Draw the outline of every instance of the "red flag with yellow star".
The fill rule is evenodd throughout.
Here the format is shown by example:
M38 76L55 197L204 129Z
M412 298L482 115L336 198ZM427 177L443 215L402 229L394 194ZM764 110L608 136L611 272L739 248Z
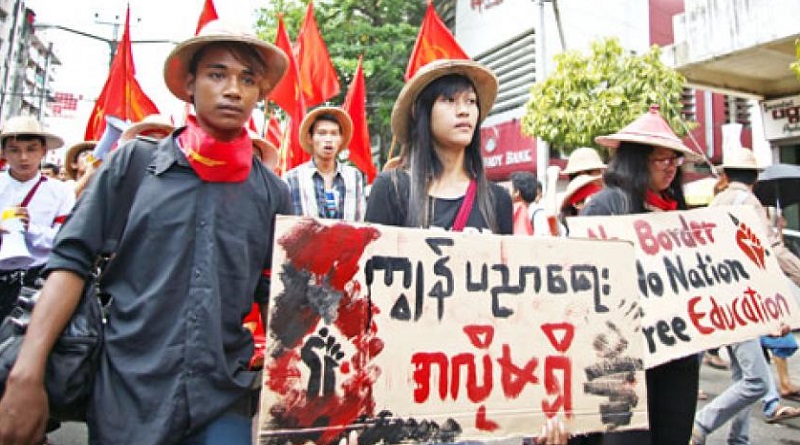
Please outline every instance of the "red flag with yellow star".
M416 72L420 68L430 62L439 59L469 59L454 37L435 11L432 1L429 1L420 29L405 72L405 80L409 80Z
M128 7L122 38L119 43L105 84L90 115L84 138L86 140L99 140L104 132L106 125L105 115L109 115L132 122L139 122L147 115L160 113L158 109L152 101L143 91L135 78L135 69L132 56L129 23L130 11Z

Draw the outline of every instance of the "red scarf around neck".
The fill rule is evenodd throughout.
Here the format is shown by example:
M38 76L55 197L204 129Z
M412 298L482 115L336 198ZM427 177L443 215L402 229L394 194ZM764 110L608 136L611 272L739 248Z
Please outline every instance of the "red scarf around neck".
M646 203L651 206L659 209L665 211L672 211L677 210L678 202L665 195L658 193L653 192L652 190L648 189L646 193Z
M248 176L252 166L253 158L253 144L246 130L242 128L240 136L233 140L226 142L219 141L215 139L199 126L194 115L187 118L186 128L178 135L179 145L192 168L204 182L243 182Z

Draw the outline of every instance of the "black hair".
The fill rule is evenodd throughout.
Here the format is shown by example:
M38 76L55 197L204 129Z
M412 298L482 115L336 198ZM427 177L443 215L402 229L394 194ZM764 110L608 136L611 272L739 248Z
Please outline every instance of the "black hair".
M2 148L7 148L7 141L12 140L20 141L22 142L26 142L38 140L44 148L46 146L46 139L42 136L30 134L19 134L17 135L7 136L3 138L2 143Z
M749 185L754 185L757 181L758 175L758 171L753 169L724 168L723 170L725 174L728 178L729 182L737 182Z
M56 176L60 173L60 167L56 164L49 162L45 162L47 163L42 164L40 169L42 170L47 169L51 169Z
M314 129L319 121L327 121L335 123L339 127L339 131L342 132L342 125L335 115L331 113L322 113L315 118L314 122L310 125L309 130L309 135L313 135Z
M429 227L433 215L428 215L428 190L432 182L443 174L443 165L434 148L431 130L431 115L434 102L441 97L449 97L465 91L477 91L472 82L465 76L458 74L450 74L438 78L429 84L422 90L413 103L411 112L410 135L408 145L404 147L402 156L406 159L411 178L410 185L409 208L406 223L412 227ZM477 186L476 202L485 222L493 232L498 233L497 220L494 209L494 197L485 174L480 148L480 131L476 125L471 141L466 147L463 167L468 176L476 180ZM480 97L476 106L480 110ZM479 116L479 122L486 116Z
M525 171L517 171L510 174L510 179L512 186L515 190L519 191L520 195L525 202L530 204L532 202L536 199L538 189L542 186L538 183L537 178L533 173Z
M645 209L646 193L649 187L650 178L648 166L649 156L655 149L652 145L629 142L621 142L609 161L608 167L604 175L605 186L619 188L627 195L631 213L642 213ZM664 192L666 196L678 202L678 209L687 209L682 187L682 170L678 168L675 177Z
M231 53L235 60L250 68L256 76L263 78L267 74L268 68L262 54L251 45L241 42L212 42L198 49L192 56L188 65L188 71L191 75L196 76L199 62L206 53L215 48L221 48ZM194 102L193 94L190 98L192 103ZM275 85L271 85L266 89L268 90Z

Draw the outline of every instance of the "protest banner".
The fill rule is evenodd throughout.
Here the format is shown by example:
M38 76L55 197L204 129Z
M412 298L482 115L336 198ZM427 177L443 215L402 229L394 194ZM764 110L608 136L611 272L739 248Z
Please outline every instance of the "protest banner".
M547 418L562 419L572 433L647 428L646 399L639 300L635 282L634 255L631 242L501 236L343 223L279 215L276 224L269 317L259 424L260 444L337 443L344 434L357 430L360 444L446 442L539 434Z
M694 353L776 332L782 322L794 327L800 326L798 303L771 250L754 209L747 206L721 206L694 210L628 215L569 218L570 236L629 240L634 242L636 253L637 282L643 309L642 331L645 339L647 368Z

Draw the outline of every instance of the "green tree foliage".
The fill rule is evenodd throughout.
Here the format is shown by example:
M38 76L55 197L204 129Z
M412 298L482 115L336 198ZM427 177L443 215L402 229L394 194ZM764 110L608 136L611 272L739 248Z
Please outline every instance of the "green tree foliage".
M593 142L596 136L611 134L623 127L648 110L651 104L659 104L661 111L677 134L682 135L697 124L683 122L681 115L681 96L685 79L678 73L660 62L660 48L654 45L644 55L636 55L626 51L615 37L592 42L590 54L586 55L576 51L563 52L555 57L556 67L545 80L534 84L522 123L522 129L525 134L539 137L548 142L553 150L568 154L577 147L588 146L603 149Z
M797 60L790 65L791 69L795 74L799 81L800 79L800 39L799 39L795 41L796 54Z
M404 83L403 76L427 3L420 0L319 0L314 3L315 15L319 28L340 78L341 96L329 100L333 104L341 104L357 67L359 56L363 54L367 96L367 110L370 123L370 134L380 136L383 163L387 154L391 140L390 115L395 100ZM256 27L261 37L274 43L279 12L283 14L284 22L291 39L295 40L309 0L274 0L261 9Z

